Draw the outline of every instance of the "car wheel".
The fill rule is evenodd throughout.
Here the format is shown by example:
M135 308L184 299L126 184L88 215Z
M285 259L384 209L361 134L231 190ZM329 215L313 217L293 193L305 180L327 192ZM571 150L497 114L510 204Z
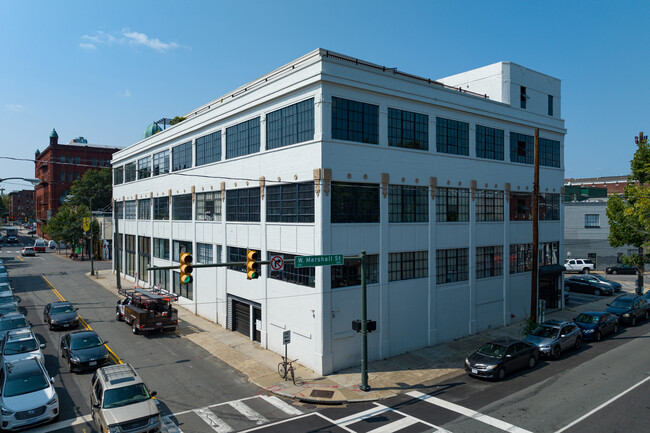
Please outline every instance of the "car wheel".
M590 272L589 268L584 268L582 272L584 274L589 274L589 270Z
M614 334L618 333L619 329L619 325L617 324L616 323L613 329L613 334Z
M497 380L503 380L505 377L506 376L506 372L504 368L502 367L501 367L497 370L496 375Z
M647 311L646 311L644 316L645 320L648 320L649 316L649 312Z
M552 349L551 354L552 358L555 359L559 359L561 355L561 350L559 346L556 346Z
M636 326L636 318L634 315L631 320L631 326L634 326L632 327Z
M574 346L576 350L580 350L582 346L582 340L581 338L577 338L575 342Z
M614 276L615 274L616 276L617 272L616 270L612 270L611 272Z
M595 296L599 296L600 295L600 291L599 289L595 289L594 288L593 293Z
M115 316L116 321L121 321L122 319L122 317L119 311L116 311L116 318Z
M537 361L534 355L531 355L528 360L528 368L532 369L533 368L535 367Z
M596 341L601 341L602 336L600 331L598 331L596 335Z
M68 362L68 367L70 372L72 373L74 369L71 361L69 359Z
M134 323L133 322L132 329L132 333L135 335L139 334L138 333L138 329L136 324Z

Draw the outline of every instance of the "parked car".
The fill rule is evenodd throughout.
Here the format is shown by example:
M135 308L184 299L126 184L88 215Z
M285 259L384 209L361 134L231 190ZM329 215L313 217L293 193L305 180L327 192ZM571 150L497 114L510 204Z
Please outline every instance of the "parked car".
M25 328L27 329L31 329L31 325L22 314L18 313L7 313L0 316L0 338L4 338L4 335L8 332L12 330Z
M618 316L620 323L628 323L632 326L636 326L637 321L643 319L647 320L649 318L650 314L648 301L642 296L630 295L622 295L609 304L607 304L606 312L612 313Z
M2 277L3 276L8 278L8 272L5 266L4 265L0 265L0 277Z
M4 362L11 362L19 359L36 358L44 363L44 357L41 349L45 348L45 344L42 344L37 338L31 329L22 328L17 330L10 331L5 334L0 351L0 359Z
M600 341L604 335L617 333L619 329L619 323L618 318L615 314L604 312L598 312L588 311L580 314L573 320L582 331L583 338L586 340L592 339L598 341Z
M615 281L610 280L606 278L601 275L593 274L587 274L582 276L582 278L590 279L592 280L596 280L603 283L609 284L613 289L615 293L621 292L622 288L621 284Z
M555 320L548 320L539 325L535 330L523 340L540 348L540 356L547 356L557 360L563 351L572 348L579 350L582 346L582 333L579 327L574 323Z
M56 249L58 248L58 244L54 240L50 240L48 243L48 247L51 249Z
M635 274L637 273L637 269L635 266L631 266L622 264L623 265L619 265L607 267L605 269L606 274Z
M36 230L34 229L29 230L27 231L27 235L31 235L36 234Z
M586 274L594 270L595 270L595 265L592 260L588 259L566 259L564 265L566 272L580 272Z
M5 292L7 291L0 293L0 307L14 308L17 310L20 299L13 294L13 292Z
M61 340L60 349L61 357L67 359L70 372L77 370L82 370L93 369L104 366L109 363L109 354L105 346L105 342L92 330L84 330L66 334Z
M0 284L0 296L3 296L3 294L8 293L14 294L10 284L8 283L3 283L5 282L1 283Z
M34 247L25 247L21 252L21 256L34 256L36 255Z
M506 374L525 367L532 368L535 366L539 357L539 351L537 347L524 341L506 338L501 338L485 343L476 351L465 359L465 370L469 375L500 380L504 378Z
M587 278L580 276L566 278L564 283L565 291L569 291L576 292L593 294L597 296L602 295L610 295L614 294L614 288L610 285L601 281Z
M50 330L57 328L71 328L79 326L79 317L77 313L78 308L73 307L72 304L66 301L67 302L57 302L49 303L44 307L43 316L44 322L48 324Z
M151 393L133 367L128 363L103 367L96 371L91 380L90 389L90 399L94 421L98 431L120 431L155 432L160 431L161 425L161 417L157 406L152 399L156 394L155 390ZM134 424L138 426L138 430L134 429Z
M37 239L34 244L34 249L36 253L42 252L40 253L46 252L46 244L45 240L41 239Z
M1 388L0 397L0 405L2 409L0 416L1 423L3 430L11 430L27 427L57 419L59 415L59 402L54 386L54 380L48 373L40 360L33 358L28 358L5 363L1 366L3 379L0 383Z
M645 292L642 296L646 301L646 302L650 303L650 290L649 290Z

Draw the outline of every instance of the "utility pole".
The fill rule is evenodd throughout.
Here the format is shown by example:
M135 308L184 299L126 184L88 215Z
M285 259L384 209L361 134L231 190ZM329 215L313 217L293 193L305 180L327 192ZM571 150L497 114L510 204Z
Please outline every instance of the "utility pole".
M89 197L90 213L90 231L91 235L90 240L90 248L91 270L91 276L95 276L94 265L94 243L93 224L92 203L92 197Z
M361 368L361 380L360 391L370 391L370 387L368 384L368 336L367 303L366 271L366 252L365 250L360 253L361 263L360 262L361 287L361 335L362 339Z
M538 249L539 241L538 225L539 211L539 128L536 128L534 138L534 170L533 193L533 216L532 226L533 234L532 257L531 294L531 307L530 316L531 320L537 322L538 297L539 263Z
M113 251L114 249L113 259L115 264L117 284L117 288L121 289L120 261L121 255L119 252L118 248L122 249L120 244L119 246L118 216L117 213L117 206L113 206L114 224L114 230Z

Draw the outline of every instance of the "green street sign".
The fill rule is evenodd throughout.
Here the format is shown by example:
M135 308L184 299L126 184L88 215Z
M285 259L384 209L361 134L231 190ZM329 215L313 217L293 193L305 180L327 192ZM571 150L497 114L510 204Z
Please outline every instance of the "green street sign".
M328 255L306 256L299 256L295 257L294 267L310 267L330 265L344 265L344 257L341 253L340 255Z

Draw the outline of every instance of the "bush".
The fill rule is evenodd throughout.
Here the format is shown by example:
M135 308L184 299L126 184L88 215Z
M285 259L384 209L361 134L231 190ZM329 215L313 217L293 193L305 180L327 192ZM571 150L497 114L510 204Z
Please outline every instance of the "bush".
M535 329L538 325L537 321L533 320L530 315L526 315L522 324L521 334L522 336L526 336L535 330Z

